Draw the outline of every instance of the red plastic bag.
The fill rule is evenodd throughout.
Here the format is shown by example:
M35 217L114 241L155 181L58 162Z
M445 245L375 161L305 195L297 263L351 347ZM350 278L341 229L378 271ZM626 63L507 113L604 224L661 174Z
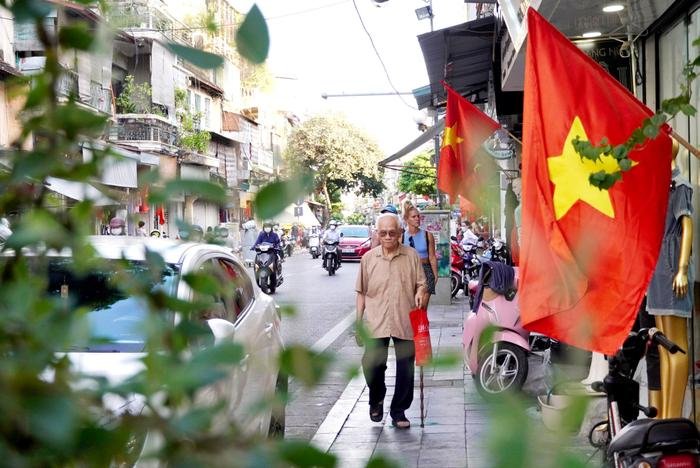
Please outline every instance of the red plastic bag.
M428 364L432 357L432 350L429 329L429 323L426 309L421 308L412 310L409 315L414 335L415 357L416 365L423 366Z

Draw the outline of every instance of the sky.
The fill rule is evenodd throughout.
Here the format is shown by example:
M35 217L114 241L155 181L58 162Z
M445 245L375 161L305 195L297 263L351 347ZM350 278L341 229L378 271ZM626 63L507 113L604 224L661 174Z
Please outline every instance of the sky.
M417 20L414 9L427 5L424 0L389 0L379 7L371 0L326 0L257 0L257 4L268 21L271 41L268 65L273 75L279 77L280 88L289 108L308 116L323 112L342 112L354 124L363 129L375 139L386 156L393 154L419 135L416 119L426 118L416 108L415 99L410 95L403 96L403 100L396 95L373 97L341 97L321 99L322 94L390 93L395 91L406 92L428 84L427 72L416 35L430 31L429 20ZM462 0L433 0L435 30L466 21L465 5ZM354 4L357 8L387 69L391 84L360 22ZM248 0L240 0L232 3L243 12L254 3Z

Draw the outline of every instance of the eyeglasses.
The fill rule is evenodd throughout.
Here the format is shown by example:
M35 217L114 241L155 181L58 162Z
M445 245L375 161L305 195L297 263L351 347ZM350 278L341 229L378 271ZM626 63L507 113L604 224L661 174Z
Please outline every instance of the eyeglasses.
M415 246L413 236L410 236L409 239L409 243L410 247L415 248Z
M381 237L388 237L386 236L392 237L396 237L398 233L397 232L397 231L392 230L386 231L388 230L380 230L378 231L378 235L381 239Z

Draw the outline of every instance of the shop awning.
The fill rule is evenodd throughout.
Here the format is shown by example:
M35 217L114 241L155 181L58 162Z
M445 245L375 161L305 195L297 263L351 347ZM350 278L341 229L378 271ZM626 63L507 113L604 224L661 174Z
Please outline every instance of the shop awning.
M45 184L48 189L64 196L78 201L89 200L93 201L95 206L101 206L118 205L119 203L106 196L95 187L87 183L83 182L71 181L47 176Z
M398 159L411 153L433 139L436 135L443 131L444 127L444 119L440 119L437 124L431 127L420 135L420 136L392 155L378 163L379 166L384 167L388 164Z
M425 93L415 96L420 108L436 106L444 102L446 98L442 82L443 80L459 93L477 104L487 101L488 84L493 65L495 19L493 15L418 36L418 40L423 53L430 83L430 99L426 98Z

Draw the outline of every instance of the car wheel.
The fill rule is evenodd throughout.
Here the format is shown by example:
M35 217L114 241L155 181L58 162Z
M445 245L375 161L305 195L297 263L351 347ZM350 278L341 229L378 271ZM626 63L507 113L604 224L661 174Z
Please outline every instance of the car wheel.
M268 437L273 438L282 439L284 438L286 422L286 404L282 403L273 407L271 415L268 433ZM288 378L286 374L279 372L277 377L275 393L281 401L286 401L288 390Z
M508 342L500 341L498 345L498 349L495 355L495 362L493 362L494 356L491 346L487 347L488 351L483 353L479 360L479 365L475 377L478 391L486 398L509 392L520 391L527 377L528 371L528 363L526 351L520 347Z

